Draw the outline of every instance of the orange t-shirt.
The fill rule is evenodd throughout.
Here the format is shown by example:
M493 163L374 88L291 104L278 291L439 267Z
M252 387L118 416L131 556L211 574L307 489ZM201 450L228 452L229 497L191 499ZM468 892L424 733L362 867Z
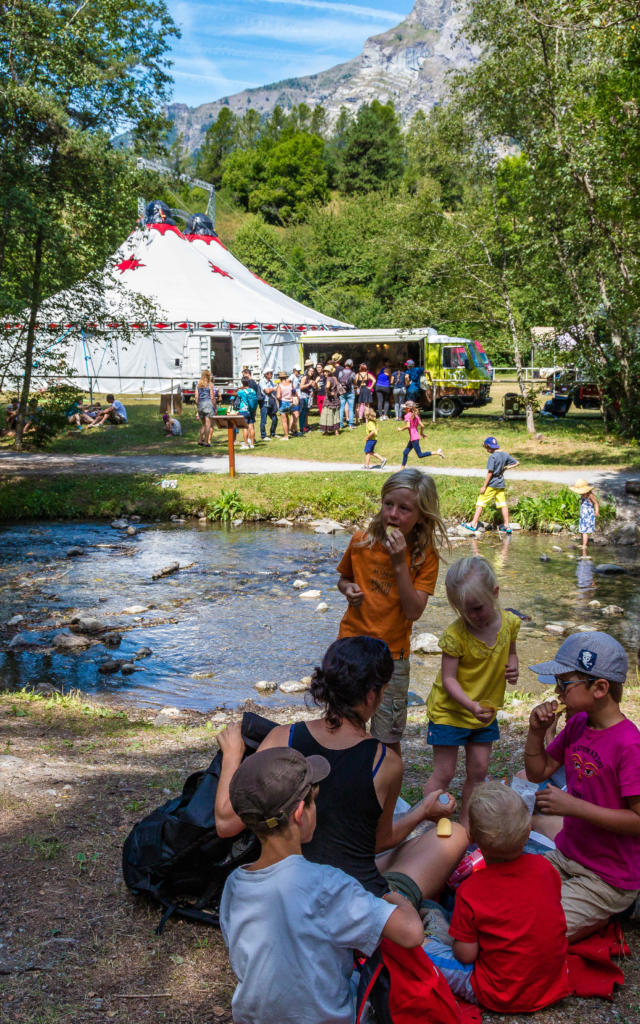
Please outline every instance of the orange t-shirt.
M395 573L389 552L383 544L377 542L371 547L358 544L365 535L361 532L355 532L337 568L340 575L357 583L365 596L360 606L349 605L340 623L339 637L366 635L386 641L394 659L409 657L410 638L413 622L407 618L402 609ZM439 567L439 558L432 547L425 552L425 561L413 570L410 566L410 551L406 551L406 560L415 589L430 595L434 593Z

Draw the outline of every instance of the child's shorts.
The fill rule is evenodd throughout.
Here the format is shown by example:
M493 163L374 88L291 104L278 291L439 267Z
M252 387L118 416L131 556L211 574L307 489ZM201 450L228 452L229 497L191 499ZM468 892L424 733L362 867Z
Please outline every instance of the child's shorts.
M485 508L495 502L495 507L499 509L507 506L504 488L498 489L488 486L484 494L479 494L475 505Z
M631 905L639 894L637 890L627 890L615 887L606 882L587 867L567 857L558 848L545 853L545 857L557 870L561 879L561 898L567 924L567 932L569 941L585 927L594 927L606 923L610 917L623 911Z
M427 742L433 746L462 746L468 743L491 743L497 741L500 736L499 728L496 719L485 727L476 728L466 727L457 727L444 724L439 724L429 721L428 725Z
M394 670L391 678L384 690L383 700L370 721L370 734L381 742L388 744L401 741L406 725L408 702L408 694L410 679L410 658L393 659Z
M430 937L423 944L424 951L434 965L438 968L445 978L454 994L460 998L477 1005L478 1001L471 983L475 963L465 964L456 959L450 946L436 938Z
M365 441L364 452L365 454L369 454L373 453L378 439L369 439Z

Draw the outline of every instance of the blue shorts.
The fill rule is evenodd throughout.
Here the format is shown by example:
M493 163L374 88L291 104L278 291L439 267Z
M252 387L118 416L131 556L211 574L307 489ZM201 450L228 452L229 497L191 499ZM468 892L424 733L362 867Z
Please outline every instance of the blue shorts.
M456 959L450 946L433 937L428 937L422 946L426 954L434 965L444 976L455 996L477 1005L478 1001L472 986L471 980L476 963L464 964Z
M500 733L496 718L490 725L478 728L464 727L458 727L428 722L427 742L433 746L462 746L468 743L490 743L499 739Z
M291 411L292 407L291 402L285 401L280 401L279 412L284 413Z
M371 454L374 450L378 439L369 439L365 441L364 454Z

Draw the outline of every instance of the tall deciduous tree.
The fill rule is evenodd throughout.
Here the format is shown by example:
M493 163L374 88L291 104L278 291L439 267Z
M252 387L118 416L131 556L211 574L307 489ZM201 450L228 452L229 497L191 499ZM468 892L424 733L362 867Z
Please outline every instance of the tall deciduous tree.
M21 348L22 382L16 443L19 447L31 383L39 313L46 297L71 285L103 263L122 233L123 198L134 174L128 158L113 148L109 137L126 127L135 139L144 137L147 145L167 127L157 105L166 97L169 83L166 55L171 36L177 34L163 0L73 0L10 0L2 6L3 30L0 42L0 268L3 284L0 307L4 319L26 318L26 332Z

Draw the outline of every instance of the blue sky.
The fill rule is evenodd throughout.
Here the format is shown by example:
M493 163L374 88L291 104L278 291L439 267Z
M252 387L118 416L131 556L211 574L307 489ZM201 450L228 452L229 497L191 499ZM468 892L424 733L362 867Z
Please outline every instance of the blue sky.
M183 36L172 48L174 87L172 100L195 106L250 87L263 85L286 78L298 77L324 70L359 54L366 38L385 31L402 21L413 7L413 0L371 0L367 3L345 2L337 0L218 0L168 0L168 7Z

